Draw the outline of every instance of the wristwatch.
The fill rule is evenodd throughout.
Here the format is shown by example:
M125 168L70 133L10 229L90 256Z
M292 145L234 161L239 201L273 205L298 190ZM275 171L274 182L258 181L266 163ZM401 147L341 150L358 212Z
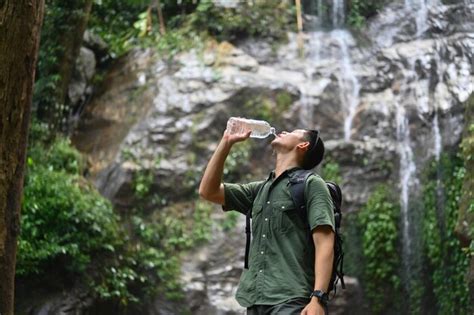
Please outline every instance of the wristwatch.
M312 292L309 298L312 298L313 296L317 298L319 302L323 305L327 305L329 299L328 294L320 290L316 290Z

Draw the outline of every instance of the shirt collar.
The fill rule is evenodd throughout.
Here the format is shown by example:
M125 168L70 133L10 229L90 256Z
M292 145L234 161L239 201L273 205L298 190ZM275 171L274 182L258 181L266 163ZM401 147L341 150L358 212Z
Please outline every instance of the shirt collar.
M302 169L302 167L298 166L294 167L292 167L284 171L281 175L282 176L288 175L294 172L294 171ZM275 170L271 171L267 179L267 181L269 181L275 179Z

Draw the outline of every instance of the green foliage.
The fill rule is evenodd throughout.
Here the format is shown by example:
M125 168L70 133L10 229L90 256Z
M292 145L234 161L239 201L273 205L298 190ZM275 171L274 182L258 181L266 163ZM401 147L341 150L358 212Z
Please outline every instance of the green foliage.
M244 112L248 112L253 114L252 116L258 119L268 121L274 121L275 114L275 109L271 100L267 97L263 95L259 95L249 99L244 103Z
M75 1L47 0L45 6L44 20L41 32L41 36L37 69L37 78L34 87L33 101L38 104L38 115L44 120L48 122L48 127L53 130L58 130L65 125L65 118L69 109L65 107L64 100L65 100L63 79L60 68L64 63L66 51L64 46L71 41L71 37L75 30L74 23L81 20L84 16L85 0Z
M31 126L27 159L27 174L25 178L24 197L22 212L22 231L18 244L17 276L27 279L46 277L53 272L57 275L71 277L88 286L99 299L114 301L123 306L133 303L141 303L160 293L171 299L182 298L182 285L179 280L180 268L179 253L211 238L212 223L210 216L213 208L211 204L199 201L186 208L193 212L190 216L164 211L147 216L137 209L133 209L131 217L127 214L122 218L115 213L110 202L99 194L92 184L81 176L84 171L84 162L80 153L72 147L69 140L61 137L50 138L46 125L34 120ZM151 171L142 171L135 178L135 191L139 198L138 206L148 201L161 208L166 201L150 191L152 180Z
M431 166L424 184L424 191L423 198L425 209L425 217L423 227L423 236L425 250L431 272L431 278L436 299L436 304L440 314L471 314L469 307L469 293L466 281L466 276L468 268L469 258L462 249L454 231L457 220L460 199L462 192L462 184L466 174L462 159L458 156L443 155L438 164L435 160Z
M355 277L359 279L363 279L365 275L364 272L364 256L362 250L362 237L361 229L359 225L358 213L355 212L343 213L341 228L344 243L343 241L344 259L344 271L346 275Z
M61 267L54 266L55 270L63 268L65 272L78 273L84 272L95 255L102 251L114 251L121 241L117 217L113 212L111 204L98 193L93 186L82 178L79 173L82 169L82 163L79 152L70 147L69 141L64 139L57 139L49 149L44 150L38 144L33 144L28 153L27 162L27 174L25 178L24 197L21 222L22 230L18 245L19 249L17 269L18 275L25 276L35 274L41 274L46 270L53 267L55 261L62 260Z
M152 171L148 170L141 170L134 173L133 181L132 185L134 189L134 193L136 197L142 199L146 197L149 194L154 177Z
M322 177L327 181L332 181L337 183L341 183L342 182L342 178L340 172L340 167L338 163L329 158L326 158L323 163L322 173Z
M397 251L398 233L398 229L397 225L399 213L399 207L390 201L389 190L387 186L379 186L370 197L366 205L359 215L360 226L363 231L362 244L365 263L365 280L367 297L369 298L371 307L374 314L384 314L389 308L394 306L400 284L400 280L397 274L400 259Z
M383 7L385 1L375 0L351 0L348 17L348 22L352 27L356 28L360 28L365 25L366 20L377 13L377 11Z
M224 231L229 231L235 227L237 223L240 213L239 213L235 211L228 211L230 212L225 212L225 217L223 221L222 219L221 226Z
M162 55L170 58L179 53L180 52L188 50L192 48L197 48L202 50L207 37L206 33L199 33L193 30L188 30L184 28L177 28L179 29L171 30L164 35L157 38L155 46L158 52Z
M457 226L457 230L469 237L471 241L470 246L467 250L470 257L474 257L474 179L473 181L474 173L474 97L471 96L470 104L467 107L465 118L466 122L465 130L461 146L461 152L466 172L461 199L460 200L458 225ZM467 228L463 227L465 221L470 226Z
M237 179L241 172L241 167L247 163L249 159L251 150L251 141L245 141L236 144L232 149L229 155L226 160L224 171L224 174L229 181L234 181L232 180Z
M151 297L159 293L164 293L168 299L182 299L181 284L179 280L180 271L179 252L185 250L190 249L198 244L210 240L211 236L212 221L210 217L213 207L210 203L198 201L194 203L192 220L181 218L166 212L158 214L154 219L145 219L138 215L132 217L131 222L135 239L135 244L129 250L133 259L119 263L114 269L123 271L135 270L137 275L132 278L119 278L113 277L111 282L108 277L105 283L108 287L104 292L113 292L119 279L123 279L121 286L132 288L140 285L140 295ZM104 289L102 285L99 289Z
M256 95L251 92L241 101L244 103L243 112L247 113L251 113L253 118L257 119L275 122L277 120L279 120L282 114L289 109L293 102L292 96L289 92L285 91L279 91L273 95L257 94Z
M259 1L253 5L242 3L236 9L218 7L210 0L203 0L196 4L191 0L187 0L178 5L176 1L161 0L161 6L167 30L165 34L160 34L156 8L148 13L149 1L133 0L121 1L104 0L96 2L92 14L90 24L93 31L101 36L109 45L114 55L121 55L128 51L135 46L157 47L158 51L168 56L172 56L181 51L200 45L210 35L220 40L230 40L247 36L262 36L279 39L285 38L287 30L294 25L294 16L292 7L285 2L277 3L270 1Z
M195 207L193 216L194 222L192 232L192 239L195 244L211 240L211 229L212 225L211 214L213 210L213 206L210 203L202 201L197 201Z
M276 110L280 113L284 112L290 108L293 102L293 99L290 93L285 91L281 91L276 94L275 98L276 106Z
M260 1L255 2L251 5L246 2L240 3L237 8L227 8L217 7L212 0L202 0L189 18L189 27L192 29L204 30L219 40L232 40L248 36L281 39L286 38L286 31L295 28L293 7L286 2Z
M137 42L140 30L133 26L140 20L140 16L147 8L149 1L141 0L126 0L122 1L106 0L95 1L91 14L89 25L92 31L100 36L109 46L111 51L114 55L119 56L131 49Z

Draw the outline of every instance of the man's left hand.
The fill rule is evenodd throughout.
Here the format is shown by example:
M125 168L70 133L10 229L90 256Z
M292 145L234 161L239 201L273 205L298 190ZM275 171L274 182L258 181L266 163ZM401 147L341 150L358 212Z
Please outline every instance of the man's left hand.
M310 302L303 310L301 313L301 315L325 315L325 311L324 308L315 297L313 297Z

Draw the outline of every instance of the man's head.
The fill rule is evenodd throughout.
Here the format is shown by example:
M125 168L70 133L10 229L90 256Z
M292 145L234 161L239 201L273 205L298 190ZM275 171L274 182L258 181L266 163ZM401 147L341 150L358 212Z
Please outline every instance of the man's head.
M272 146L277 152L284 153L294 153L299 165L305 169L311 169L317 166L322 161L324 154L324 145L322 140L319 136L319 132L316 130L302 129L298 129L290 132L282 131L272 142Z

